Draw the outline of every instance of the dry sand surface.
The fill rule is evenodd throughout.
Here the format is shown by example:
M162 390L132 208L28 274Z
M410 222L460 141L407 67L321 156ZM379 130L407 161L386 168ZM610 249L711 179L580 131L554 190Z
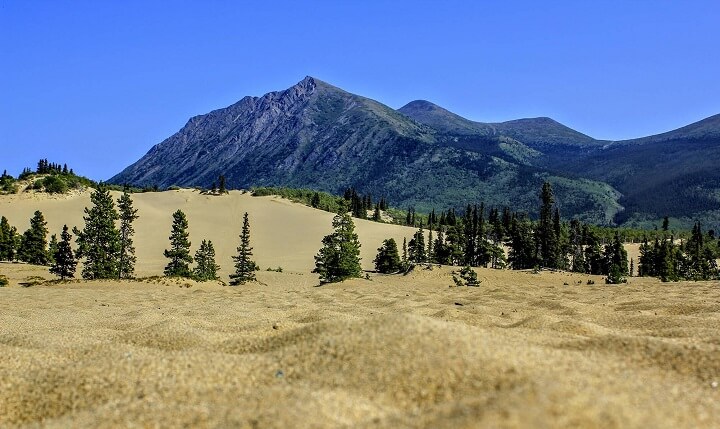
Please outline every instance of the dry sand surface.
M662 284L650 279L632 279L629 285L605 286L598 277L564 273L533 273L478 269L480 288L452 287L451 268L417 269L406 276L381 276L318 287L317 277L308 273L320 234L328 232L330 215L272 199L253 199L239 195L206 204L236 204L235 211L252 211L254 244L262 266L281 264L298 272L258 272L260 282L237 287L162 279L150 281L42 283L41 278L51 278L46 268L0 262L0 272L11 279L10 287L0 289L0 426L91 427L465 427L718 428L720 424L720 287L717 282ZM323 215L327 230L314 223L279 245L263 242L274 233L262 220L275 215L261 211L262 204L287 210L286 224ZM180 200L205 198L185 191L160 195L158 203L135 196L142 216L166 218ZM52 225L55 216L77 216L39 199ZM201 209L187 203L191 227L214 222L200 220ZM142 244L163 250L169 229L169 219L155 235L163 244ZM155 274L164 261L160 259L142 264L144 272ZM401 233L405 230L375 224L377 235ZM223 230L234 243L239 223ZM271 251L278 251L285 261L278 264ZM287 248L307 252L297 257ZM22 203L0 207L18 210Z

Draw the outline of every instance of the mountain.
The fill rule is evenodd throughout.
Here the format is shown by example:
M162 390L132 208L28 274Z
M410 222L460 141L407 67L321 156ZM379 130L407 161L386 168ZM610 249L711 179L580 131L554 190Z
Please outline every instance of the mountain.
M720 121L720 115L716 115L673 131L637 139L605 143L602 148L586 156L567 163L566 171L610 184L624 195L619 201L626 209L615 219L619 223L641 224L644 219L655 219L666 215L687 220L698 219L717 228L720 217Z
M167 187L171 185L209 187L222 173L230 187L277 186L304 187L338 193L349 187L378 197L384 196L395 206L422 209L457 207L482 201L491 205L507 205L534 213L537 209L537 195L542 181L552 182L562 215L605 224L661 215L651 202L632 191L637 179L632 172L633 163L647 154L647 148L668 147L695 139L703 142L693 160L709 151L718 126L714 120L684 130L635 141L611 142L596 140L548 118L523 119L499 123L484 123L471 121L427 101L414 101L396 110L370 99L347 92L313 77L307 77L287 90L268 93L260 97L245 97L233 105L191 118L181 130L155 146L143 157L111 179L109 183ZM641 159L645 171L652 168L652 159ZM715 208L702 201L698 209Z

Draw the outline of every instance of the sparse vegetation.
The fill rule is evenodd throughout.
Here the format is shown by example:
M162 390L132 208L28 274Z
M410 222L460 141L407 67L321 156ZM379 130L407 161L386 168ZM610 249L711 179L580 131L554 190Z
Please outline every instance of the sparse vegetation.
M362 271L360 264L360 244L357 235L354 230L354 224L351 217L344 211L336 215L331 223L335 231L322 239L323 246L315 257L316 268L312 271L318 273L322 283L340 282L353 277L361 277Z
M240 244L237 250L237 255L232 257L235 262L235 273L230 275L231 280L230 284L233 286L256 280L255 276L255 272L258 268L257 264L252 259L252 248L250 245L250 236L249 217L247 211L243 218L243 225L240 237Z
M164 250L164 256L170 260L164 270L164 274L169 277L184 277L188 278L193 275L188 265L194 261L190 253L190 248L191 244L189 240L188 225L187 217L179 208L173 215L173 222L170 237L169 235L170 245L170 249Z

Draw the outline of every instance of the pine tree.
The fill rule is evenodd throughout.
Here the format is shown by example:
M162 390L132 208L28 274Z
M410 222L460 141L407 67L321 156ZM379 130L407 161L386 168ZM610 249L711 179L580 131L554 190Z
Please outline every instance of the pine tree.
M435 263L446 265L451 263L451 258L450 247L447 246L443 226L438 231L437 237L434 242L432 259Z
M334 217L332 223L334 232L324 237L322 241L323 246L315 257L316 268L312 271L319 274L322 283L337 282L354 277L360 277L362 272L360 264L360 244L357 235L354 230L354 224L351 217L346 213L341 212Z
M407 245L407 238L404 237L403 240L402 252L401 267L403 271L407 270L409 266L408 252Z
M224 194L228 192L226 189L226 180L224 175L220 175L218 180L219 182L219 187L218 191L220 194Z
M90 196L93 207L88 210L87 206L84 211L87 216L84 216L85 226L83 230L73 229L78 247L76 254L77 258L84 258L82 277L86 279L106 279L117 278L118 268L118 254L120 247L120 235L115 225L118 215L108 188L100 185Z
M56 275L62 280L75 277L74 276L77 264L72 249L70 241L72 237L68 231L67 225L64 225L61 235L61 239L54 254L54 263L49 272Z
M8 220L4 215L0 219L0 260L12 261L16 257L18 237L17 230L14 226L10 226Z
M427 257L426 253L424 233L423 226L422 222L421 222L418 230L408 244L409 261L412 263L421 263L425 262Z
M137 211L139 210L133 208L133 203L126 186L122 195L118 200L118 206L120 223L119 236L119 244L118 279L133 278L134 274L134 268L136 261L135 250L132 237L134 234L133 221L138 218Z
M189 240L188 223L186 216L179 208L173 215L173 222L170 237L169 235L170 245L170 249L164 251L164 256L170 260L164 270L164 275L172 277L191 277L191 272L189 266L193 261L190 251L191 244Z
M252 248L250 245L250 230L248 213L246 212L243 218L243 225L240 237L240 245L237 249L238 255L232 257L235 262L235 273L230 275L231 280L230 285L236 285L243 284L247 282L255 280L255 273L257 266L252 259Z
M58 242L56 234L52 234L48 245L48 265L52 266L55 262L55 254L58 248Z
M383 241L382 246L378 250L376 257L373 262L375 263L375 267L378 272L386 274L398 272L401 268L401 264L397 244L393 238L390 238Z
M195 254L195 258L196 266L193 271L194 278L199 281L218 280L217 271L221 268L216 264L215 257L215 252L212 241L203 240L199 248Z
M381 220L380 204L376 204L372 218L373 221L378 222Z
M539 220L537 233L540 252L540 262L543 267L553 268L557 268L558 256L556 228L554 227L553 216L553 210L554 198L551 186L549 182L544 182L540 196L541 200L540 216Z
M429 224L428 240L427 243L426 260L429 262L433 262L434 254L434 244L433 235L432 224Z
M508 244L510 248L509 255L509 262L513 269L529 269L535 267L538 262L535 253L536 243L533 236L532 224L523 213L520 217L516 216L512 218L509 230L510 239Z
M585 262L588 269L587 272L594 275L602 275L607 273L607 268L605 259L603 257L602 251L599 240L595 234L588 230L586 237Z
M607 245L605 249L605 265L607 268L607 272L606 283L613 284L625 283L628 272L627 252L625 250L618 233L616 232L612 243Z
M47 242L46 238L48 230L43 214L39 211L35 211L33 218L30 221L30 228L23 233L18 254L19 259L30 264L41 265L47 265L49 261L47 250Z

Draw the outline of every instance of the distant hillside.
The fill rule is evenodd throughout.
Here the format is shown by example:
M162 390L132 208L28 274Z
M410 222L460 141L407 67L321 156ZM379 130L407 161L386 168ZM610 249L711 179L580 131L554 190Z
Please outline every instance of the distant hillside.
M604 224L658 218L666 214L687 218L720 209L715 174L708 170L717 158L714 146L720 133L717 119L709 119L674 132L626 142L598 141L548 118L523 119L498 123L473 122L426 101L414 101L396 110L368 98L355 95L309 76L291 88L257 97L245 97L231 106L192 118L180 131L152 148L146 155L111 179L110 183L166 187L173 185L210 187L220 174L226 176L228 187L279 186L311 188L338 194L350 186L365 194L384 196L395 206L421 209L457 207L482 201L491 205L506 205L533 213L537 208L537 191L544 180L552 182L563 216ZM660 189L669 189L686 200L684 204L657 196Z

